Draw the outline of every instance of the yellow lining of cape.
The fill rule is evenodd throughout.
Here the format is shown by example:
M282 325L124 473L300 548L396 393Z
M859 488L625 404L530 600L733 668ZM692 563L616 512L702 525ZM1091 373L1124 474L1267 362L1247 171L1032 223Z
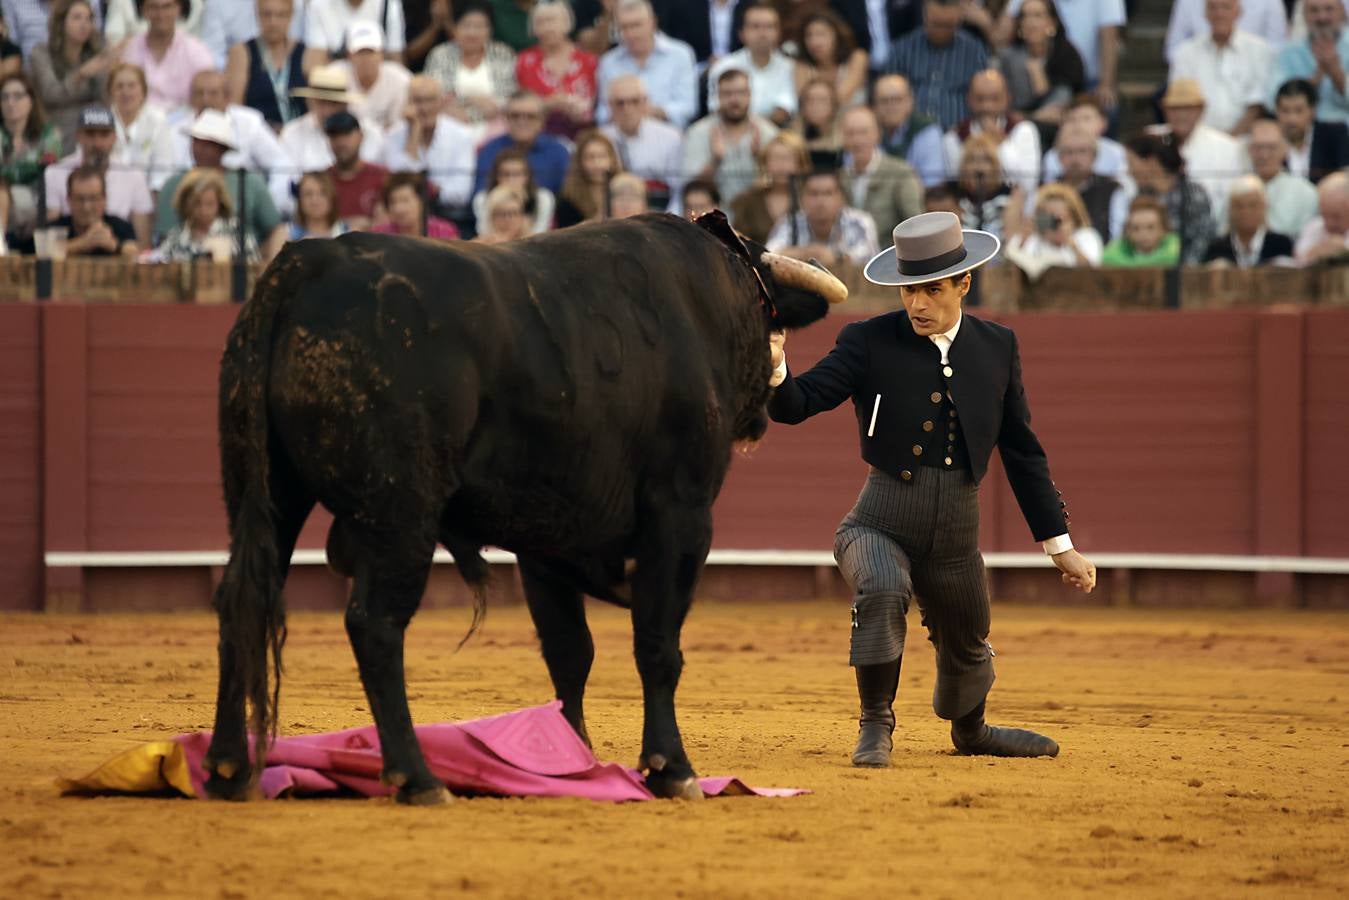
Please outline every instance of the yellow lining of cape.
M172 788L187 797L195 797L187 758L182 746L174 741L156 741L133 747L102 764L88 775L77 779L58 778L55 784L62 795L111 792L148 793Z

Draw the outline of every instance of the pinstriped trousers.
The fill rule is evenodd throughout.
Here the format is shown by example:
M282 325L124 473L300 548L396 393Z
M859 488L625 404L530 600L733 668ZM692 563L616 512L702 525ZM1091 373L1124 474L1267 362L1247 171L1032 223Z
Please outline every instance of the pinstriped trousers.
M978 545L979 510L977 486L968 471L914 466L912 480L906 483L872 467L856 503L837 529L834 552L840 571L854 592L854 665L893 661L903 652L908 597L917 599L923 623L936 652L937 674L932 705L938 717L954 720L974 708L986 695L995 679L989 646L990 608L986 573Z

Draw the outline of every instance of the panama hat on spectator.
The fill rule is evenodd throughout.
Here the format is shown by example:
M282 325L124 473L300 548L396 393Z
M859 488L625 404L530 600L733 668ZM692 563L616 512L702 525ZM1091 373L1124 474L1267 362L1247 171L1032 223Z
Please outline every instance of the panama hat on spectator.
M347 71L335 64L327 64L314 67L308 74L308 86L293 89L290 96L311 99L327 100L338 103L355 103L358 98L350 92Z
M1171 81L1161 99L1161 106L1166 107L1189 107L1204 106L1206 102L1202 89L1198 82L1192 78L1181 78Z
M223 146L231 150L236 149L234 139L233 128L229 119L225 114L217 110L208 108L203 110L192 123L188 133L190 138L212 142Z
M882 251L870 260L863 271L866 279L874 284L891 286L921 284L961 275L987 262L996 255L1000 247L1000 238L987 232L971 229L962 229L959 217L949 212L931 212L910 217L895 227L892 234L893 246Z

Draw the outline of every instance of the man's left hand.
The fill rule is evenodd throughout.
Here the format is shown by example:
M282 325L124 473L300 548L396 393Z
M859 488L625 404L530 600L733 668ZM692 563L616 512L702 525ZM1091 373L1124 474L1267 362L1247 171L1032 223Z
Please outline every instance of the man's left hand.
M1062 573L1062 579L1064 583L1073 585L1084 593L1090 593L1096 585L1096 567L1074 549L1053 555L1052 559L1055 565Z

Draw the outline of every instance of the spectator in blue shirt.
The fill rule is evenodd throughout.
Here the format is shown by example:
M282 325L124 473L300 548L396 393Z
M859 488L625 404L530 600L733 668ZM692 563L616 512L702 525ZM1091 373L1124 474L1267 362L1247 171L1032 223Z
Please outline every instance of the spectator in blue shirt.
M926 0L922 27L897 40L891 48L888 71L906 76L912 88L917 112L937 121L945 131L968 116L966 97L971 77L988 66L987 50L982 42L961 29L962 8L958 0Z
M566 145L544 132L544 108L541 99L533 93L522 91L512 96L506 106L507 133L488 142L479 150L476 169L475 192L485 191L494 159L503 150L509 147L517 147L526 154L535 182L555 194L560 191L568 167L570 155Z
M694 52L688 45L658 32L656 19L650 3L645 0L617 0L615 15L621 44L603 55L597 69L598 94L597 121L602 124L608 121L607 91L609 83L618 75L633 74L641 78L649 98L649 114L682 129L696 116L698 104L696 62Z
M1316 119L1325 122L1349 122L1349 101L1346 97L1346 73L1349 69L1349 33L1345 29L1345 10L1340 0L1306 0L1304 7L1307 24L1307 37L1299 42L1287 44L1278 54L1269 90L1271 109L1276 105L1275 98L1279 87L1291 79L1303 78L1315 85L1319 94Z

